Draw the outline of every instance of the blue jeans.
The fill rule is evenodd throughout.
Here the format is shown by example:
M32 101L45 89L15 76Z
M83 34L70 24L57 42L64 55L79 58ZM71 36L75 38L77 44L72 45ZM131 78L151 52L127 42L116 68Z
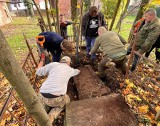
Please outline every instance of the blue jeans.
M88 56L91 49L92 48L93 48L95 41L96 37L93 37L85 36L86 44L86 48L87 54ZM91 55L91 59L95 59L96 58L96 54L95 53Z

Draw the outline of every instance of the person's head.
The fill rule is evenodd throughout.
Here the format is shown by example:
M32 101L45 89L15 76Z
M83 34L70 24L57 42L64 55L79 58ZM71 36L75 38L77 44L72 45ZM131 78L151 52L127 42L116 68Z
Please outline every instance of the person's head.
M146 22L149 22L154 20L157 16L156 10L152 8L147 9L144 13L144 17Z
M71 58L67 56L66 56L62 57L62 58L60 62L63 63L65 63L69 65L70 67L71 62Z
M59 18L60 22L64 20L64 15L62 14L60 14Z
M98 14L98 8L96 6L92 6L91 8L90 6L89 13L91 17L96 17Z
M100 26L98 29L98 35L100 35L106 32L107 30L104 26Z
M66 39L65 38L61 44L61 48L63 51L67 51L72 52L74 48L72 43L70 42Z

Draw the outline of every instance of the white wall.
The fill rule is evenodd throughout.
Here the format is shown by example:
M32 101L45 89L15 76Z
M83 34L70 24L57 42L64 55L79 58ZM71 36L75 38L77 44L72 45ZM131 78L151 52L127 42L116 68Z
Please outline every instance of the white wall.
M14 4L10 4L10 9L13 10L17 10L18 7L18 10L23 10L27 8L25 7L24 3L19 3L18 5L17 3L15 7ZM43 1L42 0L39 4L40 9L45 9L45 2ZM34 7L33 5L34 9L36 9L35 5ZM49 9L49 4L48 7ZM20 5L20 6L19 7L19 5Z

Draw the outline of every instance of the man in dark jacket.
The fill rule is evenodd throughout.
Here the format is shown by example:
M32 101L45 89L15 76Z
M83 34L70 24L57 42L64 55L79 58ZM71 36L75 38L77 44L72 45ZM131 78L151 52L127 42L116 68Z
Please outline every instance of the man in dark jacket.
M106 24L104 17L104 15L102 13L98 12L98 10L96 6L92 6L89 10L89 12L85 13L82 19L82 37L84 38L86 42L86 46L87 56L89 56L89 53L91 49L94 45L95 40L98 35L98 27L103 26L107 27ZM91 57L91 59L94 59L95 58L95 54L92 54Z
M44 41L45 40L43 44L44 50L47 49L48 52L51 52L52 56L53 63L54 62L58 62L60 61L60 57L63 50L65 50L72 51L73 47L72 44L65 39L61 36L58 34L54 32L43 32L38 35L39 37L37 41L38 41L39 48L41 46L39 42L43 41L42 40L41 36L42 37L44 37Z

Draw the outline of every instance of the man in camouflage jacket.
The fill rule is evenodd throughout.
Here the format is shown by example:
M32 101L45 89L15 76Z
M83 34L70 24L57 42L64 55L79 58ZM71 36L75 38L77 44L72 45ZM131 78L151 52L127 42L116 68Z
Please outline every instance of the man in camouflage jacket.
M145 22L145 23L140 29L138 33L136 34L137 38L135 44L135 50L139 52L137 53L144 54L146 52L148 52L157 39L160 33L160 24L159 20L156 15L156 11L154 9L150 8L151 9L146 10L144 14ZM131 71L134 71L136 67L139 57L136 55L135 54L132 66Z

